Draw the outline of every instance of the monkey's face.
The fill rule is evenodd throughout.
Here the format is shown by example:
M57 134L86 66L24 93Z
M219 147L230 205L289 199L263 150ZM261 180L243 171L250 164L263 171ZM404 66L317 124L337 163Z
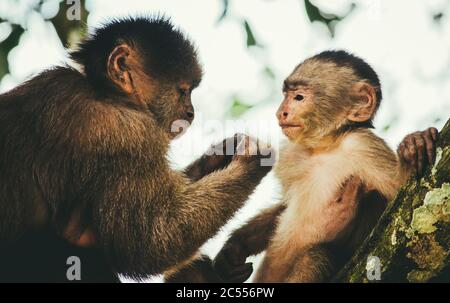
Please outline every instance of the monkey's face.
M175 138L183 134L192 123L195 115L193 106L191 100L191 96L193 89L197 86L197 82L193 81L183 81L175 84L170 84L160 85L157 93L148 102L148 107L155 117L160 125L168 134L171 139Z
M312 113L313 107L314 94L312 88L306 85L291 85L285 86L284 93L284 98L276 114L280 126L284 134L291 140L296 140L302 137L306 133L307 133L310 126L309 119Z
M120 44L114 48L109 56L107 66L107 74L113 85L122 93L128 96L130 101L152 115L158 124L172 139L184 133L194 119L194 109L191 102L191 94L194 88L198 86L201 80L202 74L201 68L193 54L189 55L186 64L176 63L182 65L179 69L168 64L174 60L168 60L167 66L158 66L150 63L146 55L151 52L143 50L137 50L127 44ZM169 71L163 72L158 69L164 69L164 67Z
M376 98L374 89L355 75L354 71L346 66L339 66L332 62L312 59L308 59L296 67L292 74L284 81L284 99L277 112L277 117L284 134L292 141L313 147L325 138L331 136L344 126L353 123L364 123L373 117Z

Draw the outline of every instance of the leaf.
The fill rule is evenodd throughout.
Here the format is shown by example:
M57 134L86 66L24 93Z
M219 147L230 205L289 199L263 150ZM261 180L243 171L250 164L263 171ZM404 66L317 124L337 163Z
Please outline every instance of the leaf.
M246 104L241 101L236 97L234 97L233 100L232 105L230 110L230 114L231 116L236 118L241 116L242 115L247 111L253 107L252 105Z
M7 59L7 57L9 53L12 49L18 45L21 36L24 32L25 31L20 25L12 24L12 30L9 36L4 40L0 43L0 81L8 72L9 74L9 65Z
M305 8L308 18L310 22L315 22L315 21L323 23L326 25L332 37L334 37L334 35L335 31L334 31L336 23L340 21L353 11L353 10L355 6L353 3L348 13L346 14L342 17L332 14L326 14L321 11L318 7L313 4L312 4L310 0L304 0Z
M386 124L386 125L382 127L382 132L388 132L391 127L391 125L390 124Z
M273 79L275 79L275 77L276 77L274 72L270 67L266 66L264 69L264 71L263 71L265 75L266 75L270 78Z
M88 13L85 7L85 1L83 0L80 5L81 11L81 20L69 20L66 15L67 11L67 5L65 1L62 1L59 5L59 10L57 14L54 18L50 19L62 43L65 47L69 47L79 41L72 41L71 37L80 37L83 35L74 35L74 33L83 33L85 30L85 26L87 19Z
M257 46L257 43L254 35L249 24L245 19L244 21L244 25L247 37L247 41L246 43L247 47L256 46Z
M222 0L223 5L223 9L222 13L219 18L218 17L217 23L219 23L227 16L228 12L229 4L229 0Z
M442 12L437 12L439 13L435 13L433 16L433 21L438 24L441 25L442 20L444 16L444 13Z
M312 22L317 21L326 23L328 20L321 15L320 12L319 8L311 3L310 0L304 0L306 12L308 17L311 23Z

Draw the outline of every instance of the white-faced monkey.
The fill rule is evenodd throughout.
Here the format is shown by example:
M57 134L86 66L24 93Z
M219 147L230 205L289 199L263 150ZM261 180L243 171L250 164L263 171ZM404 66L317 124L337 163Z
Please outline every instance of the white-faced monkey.
M70 56L81 68L62 66L46 70L10 91L0 95L0 281L66 281L67 258L73 255L81 258L81 281L117 281L117 273L139 279L165 271L192 257L203 243L214 235L241 206L270 168L260 166L260 155L203 156L182 172L171 169L166 158L170 142L177 133L172 131L173 122L180 120L191 122L195 116L190 94L200 83L202 73L194 47L188 39L165 18L129 18L111 22L92 33ZM82 247L94 238L95 247Z
M214 261L215 269L225 281L244 281L252 272L251 264L245 263L246 257L266 251L265 256L255 276L255 282L316 282L329 281L333 276L351 256L374 226L385 208L387 202L393 199L398 189L413 172L421 174L425 164L434 162L434 150L437 130L433 128L408 136L400 146L397 156L384 142L371 131L373 118L381 102L382 92L377 74L365 61L344 51L326 51L312 57L298 65L284 83L284 98L277 112L277 118L284 134L288 137L289 141L281 150L279 160L275 166L275 172L282 185L283 197L279 204L263 212L233 233ZM335 199L335 193L344 190L339 199Z

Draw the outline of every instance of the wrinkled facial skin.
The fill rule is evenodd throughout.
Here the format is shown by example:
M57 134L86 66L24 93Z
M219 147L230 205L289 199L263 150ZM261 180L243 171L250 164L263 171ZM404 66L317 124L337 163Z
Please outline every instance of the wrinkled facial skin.
M181 66L180 70L167 74L152 73L151 69L146 65L141 51L137 51L126 44L120 44L113 49L108 59L107 70L108 76L115 87L128 96L131 101L146 110L148 109L154 117L159 125L168 135L171 140L182 134L190 125L194 118L194 110L191 100L192 91L199 85L202 75L202 71L200 66L195 60L185 66Z
M284 90L284 98L276 114L280 126L283 132L291 141L301 137L307 130L309 126L308 119L311 114L314 107L313 103L314 101L314 94L312 88L305 85L288 86Z
M352 69L342 68L337 68L335 64L331 63L318 61L310 59L298 66L284 82L283 88L284 98L278 110L276 115L283 132L290 141L313 147L316 145L325 137L332 134L347 122L346 118L347 112L351 106L351 101L348 94L350 86L357 80L354 75Z
M195 113L191 100L191 95L193 90L199 83L192 81L189 82L183 81L174 85L172 84L164 84L159 86L157 91L153 97L148 103L149 108L156 118L160 126L165 130L166 130L170 138L173 139L183 134L193 121Z

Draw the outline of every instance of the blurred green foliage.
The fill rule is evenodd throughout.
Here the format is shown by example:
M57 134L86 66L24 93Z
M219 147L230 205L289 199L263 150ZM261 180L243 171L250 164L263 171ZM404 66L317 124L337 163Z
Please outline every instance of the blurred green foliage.
M9 33L0 43L0 82L2 77L9 73L8 54L20 43L20 39L23 33L27 32L27 20L33 12L40 14L44 20L51 22L55 29L62 44L66 47L70 47L80 40L86 29L86 21L89 13L86 8L86 0L81 0L81 5L80 20L69 20L66 15L69 6L66 0L43 0L35 1L18 0L14 1L10 1L12 6L19 3L28 5L24 19L19 23L14 18L6 16L6 12L0 12L0 25L7 24L11 29ZM326 25L330 33L330 38L334 37L336 24L341 21L352 12L356 5L352 4L348 12L342 16L326 13L319 8L312 0L297 0L303 4L304 11L299 12L299 16L303 15L312 23L317 22ZM238 0L217 0L222 2L222 9L217 20L218 25L225 20L233 20L242 24L242 29L247 39L243 42L251 52L254 47L264 50L264 45L258 38L252 26L245 16L234 16L231 7L232 2ZM231 102L231 109L230 114L238 116L242 114L253 107L242 100L237 100L234 96L230 96ZM274 70L267 62L263 56L261 62L263 76L274 83L276 82ZM44 16L42 7L52 5L58 6L57 13L52 16ZM432 14L433 21L439 24L445 13L437 11Z
M255 37L251 28L249 24L245 19L244 22L244 26L247 38L246 44L248 46L246 47L257 46L257 43Z
M306 13L310 22L314 22L316 21L322 23L326 25L332 37L334 37L335 33L335 25L349 14L351 13L355 6L353 3L350 9L343 17L332 14L327 14L323 12L309 0L304 0L304 2Z
M338 16L324 13L315 5L309 0L298 0L304 3L304 12L311 23L318 22L325 24L329 30L331 37L334 37L334 29L335 25L349 14L350 14L354 7L354 5L352 5L348 13L343 16ZM264 50L264 45L257 38L252 27L246 18L239 18L243 25L243 29L245 33L246 41L244 42L247 48L258 47ZM228 113L232 118L237 118L246 113L250 109L254 107L254 106L240 99L233 95L231 98L231 107ZM272 67L263 59L261 63L262 67L262 74L271 82L274 89L278 89L276 82L276 77ZM231 0L222 0L223 9L218 19L218 23L219 23L227 18L233 18L230 8Z
M80 40L86 29L86 21L89 13L86 8L85 0L81 0L81 20L71 20L66 16L68 8L74 3L66 0L52 0L26 1L18 0L11 2L12 6L19 3L28 5L24 19L19 23L0 13L0 23L6 23L12 28L8 36L2 41L0 41L0 81L4 75L9 73L8 55L20 42L20 38L27 30L27 21L30 17L32 13L39 13L45 21L50 21L57 33L62 44L66 47L71 47ZM264 50L264 46L255 33L252 26L245 16L235 16L230 8L232 0L217 0L222 2L222 9L217 20L218 25L226 19L240 22L246 38L245 44L250 51L255 47ZM333 36L333 25L344 18L339 16L325 14L309 0L298 0L304 3L305 12L303 12L311 22L320 22L326 24ZM236 118L240 116L254 106L248 103L231 94L229 115ZM272 67L266 61L263 56L261 60L262 72L263 76L273 83L274 89L276 85L276 77ZM46 16L42 13L44 6L54 5L59 7L54 10L58 12L52 16Z
M85 0L81 0L81 20L71 20L66 16L67 10L72 5L65 0L40 0L35 2L29 1L23 1L29 6L25 15L25 20L19 24L0 13L0 23L8 23L11 27L11 31L7 37L2 41L0 41L0 81L4 75L9 73L8 55L20 42L20 38L23 33L27 31L27 20L33 12L39 13L45 21L50 21L57 33L62 44L66 47L70 47L80 40L84 33L86 28L86 22L88 15L85 4ZM218 0L222 2L222 9L217 21L218 26L224 19L240 21L246 38L243 42L250 51L255 47L264 50L264 45L258 38L248 20L243 16L234 16L230 10L231 2L236 0ZM320 9L309 0L298 0L304 3L305 13L310 22L321 22L327 26L332 36L334 35L334 25L345 17L327 14L323 13ZM231 95L229 115L235 118L239 117L254 106L242 100L235 95ZM275 89L276 85L276 77L272 67L266 61L263 56L261 60L262 71L262 75L270 81ZM56 16L45 16L42 13L44 5L58 5ZM21 2L22 0L17 0L15 3Z
M9 52L15 47L19 44L19 40L21 36L25 30L20 26L16 24L11 25L12 30L8 37L0 43L0 79L9 72L9 65L7 59ZM0 18L0 23L7 22Z
M80 20L69 20L66 15L68 5L66 4L66 0L60 0L56 1L50 0L41 0L34 2L17 0L14 4L23 4L24 3L29 6L26 8L24 20L22 19L20 23L6 16L0 12L0 24L6 23L11 27L11 31L7 37L2 41L0 41L0 80L7 74L9 73L9 65L7 60L9 52L18 45L21 37L27 30L27 22L33 13L37 13L42 16L43 19L52 23L62 43L66 47L71 47L82 37L86 28L86 22L88 14L85 5L85 0L81 0L80 13ZM42 13L44 5L58 5L57 14L46 18Z
M86 0L81 0L80 12L81 20L70 20L67 16L67 10L74 3L66 0L39 0L33 1L18 0L14 1L10 1L12 6L19 3L28 5L24 19L19 22L15 18L7 16L7 12L0 12L0 25L6 24L11 29L4 39L0 41L0 81L9 72L8 55L15 47L19 45L21 36L27 31L27 21L30 17L32 13L38 13L44 20L48 21L52 24L56 31L62 44L66 47L71 47L79 41L84 34L86 29L86 23L89 12L86 8ZM278 89L277 81L274 69L267 60L267 53L264 52L264 43L260 41L258 36L253 27L245 16L236 15L231 8L232 2L238 0L217 0L222 2L222 8L217 20L217 26L225 20L238 22L242 25L242 29L246 40L243 42L251 53L255 47L259 49L259 55L255 58L261 61L261 73L272 85L275 91ZM299 11L299 17L303 15L312 23L316 22L324 24L330 32L330 38L334 37L336 24L341 21L352 12L356 5L353 3L347 13L341 16L326 13L312 0L298 0L303 6L303 11ZM229 115L236 118L240 116L250 109L254 107L254 101L250 104L239 98L234 94L231 94ZM43 12L43 8L50 5L59 6L53 10L57 13L47 17ZM439 24L445 13L435 11L432 17L434 22ZM387 125L384 130L389 130L389 125Z
M235 118L239 117L254 106L247 104L240 100L237 96L233 96L233 98L231 104L230 111L229 113L231 117Z

